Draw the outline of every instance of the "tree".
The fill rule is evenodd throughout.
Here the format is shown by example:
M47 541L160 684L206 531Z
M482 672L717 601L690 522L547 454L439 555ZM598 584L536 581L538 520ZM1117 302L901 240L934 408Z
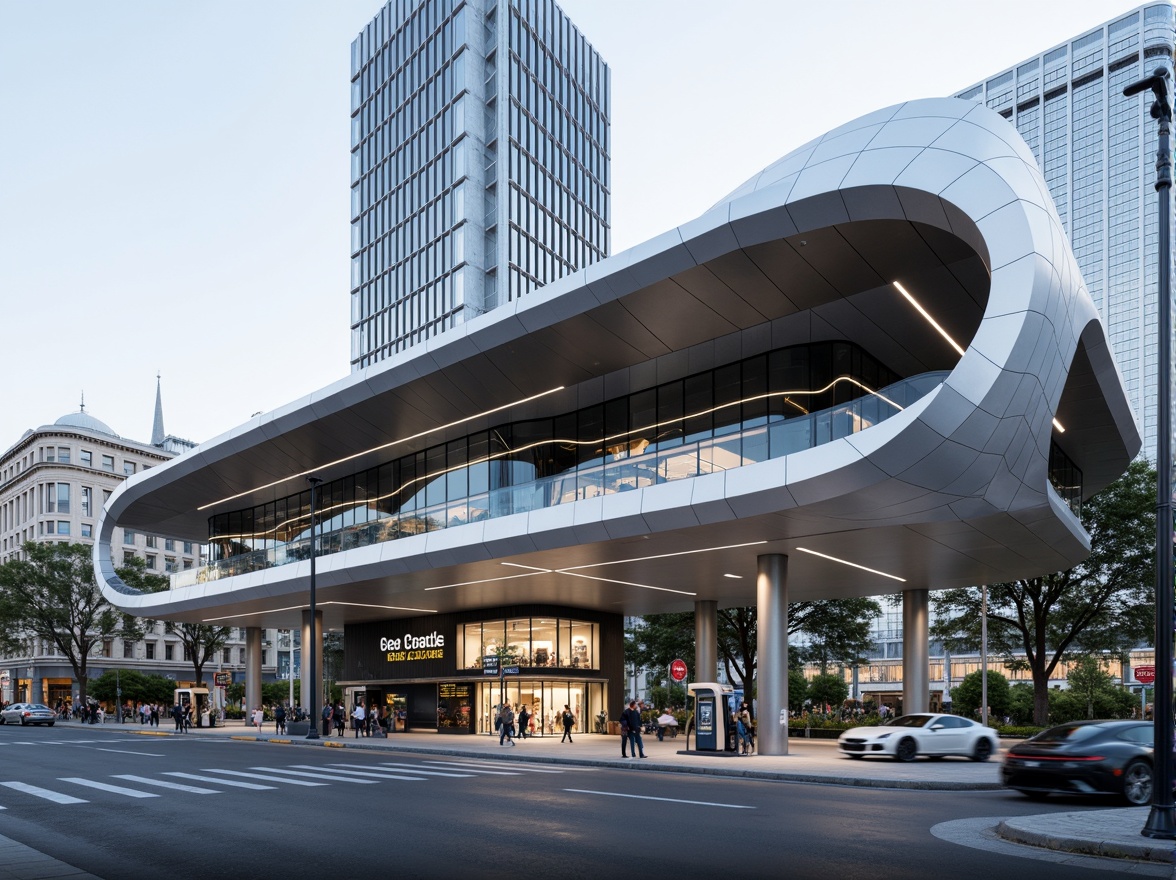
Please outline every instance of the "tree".
M831 664L853 665L863 661L873 645L871 632L872 621L883 613L878 601L866 598L849 598L834 600L820 600L795 603L789 606L789 632L806 636L806 643L802 650L806 661L817 663L823 675Z
M695 653L693 612L648 615L625 630L625 665L662 673L668 677L668 668L673 659L684 659L691 663Z
M125 669L117 670L109 669L90 683L90 693L97 699L112 705L117 701L120 689L123 703L160 703L169 707L173 702L176 682L161 675L143 673L137 670Z
M1068 653L1110 651L1117 653L1152 638L1154 627L1155 473L1146 462L1135 461L1123 477L1084 504L1081 519L1091 538L1092 552L1084 562L1068 570L989 586L988 593L988 629L990 649L1004 656L1009 667L1030 669L1034 688L1034 724L1046 725L1049 717L1049 682L1058 664ZM933 600L938 619L931 632L955 652L978 649L982 602L979 588L945 590Z
M849 688L843 677L839 675L822 673L815 676L808 682L807 696L811 703L814 711L823 711L826 706L833 710L838 710L849 695Z
M965 676L959 685L951 689L952 706L955 714L970 717L978 715L982 702L982 672L977 670ZM1011 704L1010 686L1007 678L999 672L987 670L987 696L990 713L1000 717L1007 713Z
M230 627L199 623L164 621L165 630L178 636L193 666L195 686L202 687L204 666L228 643L232 631ZM147 571L145 561L137 556L127 560L127 565L119 570L120 578L130 587L149 593L161 592L170 588L170 581L167 577ZM153 621L141 618L137 624L124 623L124 632L129 636L133 631L135 640L142 638L143 627Z
M1136 699L1129 691L1116 686L1103 661L1090 655L1084 655L1070 661L1067 676L1067 689L1050 691L1050 721L1055 724L1078 719L1111 718L1128 718L1136 707Z
M22 548L24 558L10 560L0 566L0 628L9 649L22 650L25 639L38 639L54 646L72 667L82 705L87 700L88 660L92 654L119 629L122 615L105 601L94 579L91 546L74 543L46 543L26 542Z

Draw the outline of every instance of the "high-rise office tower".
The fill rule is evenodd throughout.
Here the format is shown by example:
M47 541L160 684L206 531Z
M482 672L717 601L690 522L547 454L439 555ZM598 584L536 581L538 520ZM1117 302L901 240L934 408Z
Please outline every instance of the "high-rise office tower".
M352 44L352 188L351 369L359 370L606 256L609 250L609 68L553 0L390 0Z
M1088 288L1108 329L1108 334L1130 398L1142 426L1143 454L1154 461L1156 448L1157 330L1157 214L1153 189L1157 128L1146 112L1152 94L1123 98L1123 88L1163 65L1171 71L1176 39L1176 16L1171 2L1143 6L1010 68L955 95L987 104L1012 122L1031 148L1049 186Z

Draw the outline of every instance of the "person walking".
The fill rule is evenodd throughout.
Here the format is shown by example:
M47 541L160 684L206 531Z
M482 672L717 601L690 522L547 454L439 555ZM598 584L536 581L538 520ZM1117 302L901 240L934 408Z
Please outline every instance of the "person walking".
M740 754L744 756L750 756L752 747L752 721L747 701L743 701L736 715L737 732L741 746Z
M362 734L365 728L366 714L364 706L362 702L357 702L355 707L352 712L353 725L355 733L355 737L359 738Z
M321 717L323 729L322 732L324 736L329 736L333 717L333 706L328 702L322 707Z
M515 715L508 700L503 705L499 715L500 723L500 746L504 745L504 740L509 742L509 745L513 747L515 744L513 736L513 727L515 719Z
M528 724L530 720L531 716L528 711L526 704L521 704L518 716L519 728L518 734L521 739L525 739L527 735Z
M631 757L645 758L641 730L642 722L640 712L637 707L637 700L631 700L627 709L622 712L621 722L622 732L622 756L625 757L625 743L627 738Z
M275 733L284 735L286 727L286 711L284 706L280 704L275 709L274 718L275 716Z
M260 733L264 717L264 713L260 706L257 706L252 713L252 722L257 732Z
M347 714L343 703L340 699L335 705L333 711L333 717L337 735L341 737L345 736L347 718Z
M565 741L569 742L573 742L572 737L572 731L575 724L575 717L566 703L562 714L563 736L561 739L561 743Z
M173 707L172 714L175 724L175 732L184 732L183 726L184 712L182 705L177 702Z

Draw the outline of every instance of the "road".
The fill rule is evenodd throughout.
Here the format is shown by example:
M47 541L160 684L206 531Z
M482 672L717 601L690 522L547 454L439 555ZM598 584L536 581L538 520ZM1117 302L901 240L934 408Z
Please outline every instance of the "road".
M1108 808L1109 802L1058 798L1043 805L1006 792L936 792L865 789L697 776L683 773L641 772L639 760L618 768L523 764L502 760L383 753L185 736L142 737L60 725L54 728L0 727L0 833L103 878L159 876L170 878L336 878L342 875L414 877L604 877L624 871L673 878L737 874L741 877L838 878L952 878L1032 877L1039 880L1108 877L1107 871L1022 858L948 842L931 834L931 828L952 820Z

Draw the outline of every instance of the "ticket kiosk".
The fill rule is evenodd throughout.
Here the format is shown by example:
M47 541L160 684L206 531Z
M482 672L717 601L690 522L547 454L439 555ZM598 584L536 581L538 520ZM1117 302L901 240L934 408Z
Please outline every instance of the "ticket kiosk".
M732 686L719 683L695 682L688 686L690 695L694 702L694 721L695 747L697 751L721 752L727 749L730 730L730 714L728 710L729 699L733 692Z

